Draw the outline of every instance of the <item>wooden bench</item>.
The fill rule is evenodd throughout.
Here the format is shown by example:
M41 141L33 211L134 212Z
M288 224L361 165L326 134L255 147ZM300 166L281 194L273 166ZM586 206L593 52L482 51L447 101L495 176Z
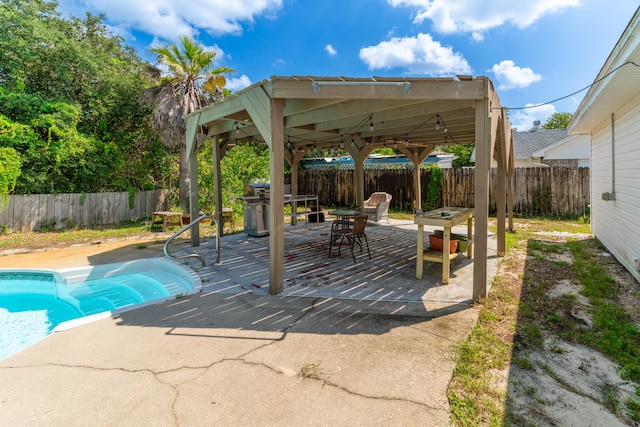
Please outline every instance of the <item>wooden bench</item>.
M180 212L159 211L157 212L152 212L152 218L151 225L162 224L162 228L163 232L166 232L167 227L175 226L179 226L181 227L185 225L185 220L187 224L189 221L189 215L186 215Z

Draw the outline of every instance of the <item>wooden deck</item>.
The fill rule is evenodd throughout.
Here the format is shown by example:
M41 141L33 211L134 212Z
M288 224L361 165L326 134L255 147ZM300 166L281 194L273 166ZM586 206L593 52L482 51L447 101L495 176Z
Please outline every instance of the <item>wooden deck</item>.
M362 252L356 247L356 263L353 262L348 246L343 247L340 257L334 247L331 258L327 257L330 228L330 222L315 224L303 223L294 228L287 226L285 233L284 290L279 296L351 299L367 301L417 302L451 304L472 301L473 261L462 255L452 261L450 283L442 285L441 264L424 261L424 279L416 279L416 257L417 227L412 220L402 221L392 220L377 225L369 223L366 228L372 259L368 259L366 251ZM207 265L201 268L198 262L189 261L191 266L201 276L205 292L219 293L267 295L269 290L269 238L248 236L242 233L221 237L221 264L215 264L215 241L208 241L198 247L181 249L177 254L198 253L205 259ZM492 281L497 267L496 241L489 237L488 284ZM465 227L454 227L454 233L467 233ZM433 232L434 227L425 227L425 233Z

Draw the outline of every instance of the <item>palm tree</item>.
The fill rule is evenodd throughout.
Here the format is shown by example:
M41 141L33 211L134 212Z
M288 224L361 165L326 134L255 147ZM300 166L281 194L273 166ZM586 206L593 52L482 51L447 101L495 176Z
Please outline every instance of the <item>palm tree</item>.
M179 207L186 212L188 204L189 170L186 160L186 127L185 118L189 114L224 98L223 88L227 81L223 74L235 71L225 66L212 68L217 51L206 51L188 36L181 36L179 45L173 44L150 48L150 52L156 56L156 61L168 68L168 74L164 76L159 68L149 66L148 71L157 81L157 85L143 90L141 98L143 102L154 104L155 108L152 115L152 127L159 132L162 143L168 148L180 148L179 179ZM205 139L201 133L198 137L198 145Z

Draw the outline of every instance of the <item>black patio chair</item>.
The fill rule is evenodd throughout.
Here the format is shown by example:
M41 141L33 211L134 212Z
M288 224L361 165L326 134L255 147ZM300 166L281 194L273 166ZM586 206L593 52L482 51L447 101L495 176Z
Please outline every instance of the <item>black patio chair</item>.
M365 229L368 219L368 215L363 214L355 216L353 222L349 221L347 223L343 222L345 220L336 220L332 225L329 247L329 257L331 257L332 246L338 246L338 255L340 255L342 243L347 239L354 262L356 262L356 258L354 252L354 247L357 242L362 252L363 250L363 238L367 248L369 259L371 259L371 256Z

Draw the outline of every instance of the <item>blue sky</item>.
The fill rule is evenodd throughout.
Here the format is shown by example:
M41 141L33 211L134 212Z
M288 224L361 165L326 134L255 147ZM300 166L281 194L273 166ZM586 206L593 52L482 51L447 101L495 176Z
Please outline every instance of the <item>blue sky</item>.
M562 98L591 84L638 7L636 0L321 0L59 0L59 11L65 15L83 16L87 11L106 14L106 23L144 58L152 61L147 48L166 42L175 42L180 35L189 35L208 48L217 50L219 63L235 70L228 78L229 89L237 90L272 76L336 76L359 77L382 76L433 77L467 74L489 76L496 85L503 106L509 107L511 124L519 130L528 130L534 120L546 121L554 112L574 112L586 91L536 108L518 109Z

